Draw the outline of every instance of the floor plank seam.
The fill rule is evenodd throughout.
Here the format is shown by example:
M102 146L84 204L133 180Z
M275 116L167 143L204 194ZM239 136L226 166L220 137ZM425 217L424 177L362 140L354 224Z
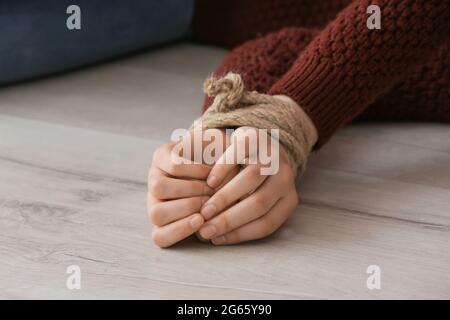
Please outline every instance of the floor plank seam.
M61 169L53 168L48 167L20 160L2 156L0 156L0 160L22 166L29 167L37 169L44 170L61 174L75 176L84 180L92 181L97 182L109 182L116 183L122 185L126 185L138 187L147 187L147 183L129 179L101 176L88 173L77 172L71 171L66 171Z
M159 278L141 277L120 274L119 276L132 279L139 280L144 280L153 281L178 285L191 287L195 287L211 289L217 289L234 290L252 293L259 293L271 295L278 295L289 296L293 298L301 298L307 296L313 299L316 297L309 294L298 294L290 292L276 291L255 290L239 287L232 287L212 285L201 284L184 282L183 281L179 281L163 279ZM114 276L114 274L103 274L88 272L87 274L95 275L100 276Z
M436 148L432 148L425 146L414 144L406 143L401 141L389 139L382 139L375 136L373 137L359 137L369 141L373 141L374 140L380 142L387 142L393 144L397 144L413 148L417 148L429 151L432 151L440 153L450 154L450 151L438 149ZM355 137L351 134L347 133L339 133L339 136L337 136L336 140L339 138L345 138L350 140Z
M322 166L314 164L312 161L310 167L311 169L320 170L318 171L323 170L330 171L338 173L350 174L357 175L370 178L375 179L391 182L406 184L411 185L415 185L428 188L434 188L447 191L450 191L450 187L446 188L441 186L433 186L415 182L414 183L410 182L383 177L383 178L378 177L371 174L364 174L366 173L351 170L332 168L326 166Z
M318 209L323 208L331 209L341 211L349 212L356 215L361 215L379 218L414 224L419 225L425 228L432 228L437 229L441 231L450 231L450 225L432 223L430 222L419 221L415 220L396 217L389 216L385 215L362 211L354 209L346 208L328 204L323 202L313 201L314 200L303 199L302 204Z

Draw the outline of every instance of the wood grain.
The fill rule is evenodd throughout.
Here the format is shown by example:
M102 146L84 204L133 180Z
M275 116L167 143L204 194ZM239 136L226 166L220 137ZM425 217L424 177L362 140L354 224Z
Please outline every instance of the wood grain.
M114 298L145 299L150 298L327 299L331 298L398 299L450 298L450 131L448 126L433 124L362 124L342 130L325 148L311 158L307 173L298 182L302 203L285 226L268 239L238 246L214 247L190 239L170 249L160 250L148 240L151 228L147 222L145 204L147 171L153 150L165 140L173 127L187 125L194 117L201 99L198 87L204 75L223 55L223 51L186 44L77 72L0 90L0 272L0 299L48 298L77 299ZM82 269L82 290L66 289L66 268L74 263ZM381 269L382 290L368 290L366 285L368 265L378 265ZM176 97L160 88L170 83L178 88ZM180 64L178 59L184 52L185 64Z

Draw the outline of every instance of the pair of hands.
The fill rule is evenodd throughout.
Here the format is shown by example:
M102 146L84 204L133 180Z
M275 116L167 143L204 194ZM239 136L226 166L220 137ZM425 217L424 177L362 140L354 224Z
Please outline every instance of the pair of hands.
M279 170L273 175L261 175L261 163L242 166L237 163L229 164L219 160L214 165L183 161L172 161L177 157L184 157L184 154L176 154L179 145L194 137L188 136L181 141L164 144L155 151L148 179L148 218L154 226L152 232L152 240L158 247L168 247L195 233L200 239L210 241L216 245L234 244L266 237L279 228L289 217L298 204L298 200L295 184L295 175L288 162L286 154L280 144ZM219 136L223 139L225 148L222 158L231 153L235 154L245 131L257 129L245 127L237 129L229 139L224 130L210 129L219 131ZM203 138L203 149L212 142Z

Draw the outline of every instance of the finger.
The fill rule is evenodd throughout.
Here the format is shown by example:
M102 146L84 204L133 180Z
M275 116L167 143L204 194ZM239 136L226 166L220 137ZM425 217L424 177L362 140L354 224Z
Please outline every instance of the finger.
M148 214L149 222L159 227L166 225L180 219L199 212L202 204L206 202L209 198L208 196L204 196L185 198L167 201L159 201L150 194L149 197Z
M168 144L156 150L153 157L153 162L159 169L172 176L180 178L206 179L211 169L211 166L197 162L191 160L181 156L176 152L178 150L178 146L182 145L182 142L175 144Z
M151 188L151 184L152 184L154 180L156 180L167 177L167 174L156 166L152 164L148 173L147 182L147 189L149 192Z
M257 150L257 131L253 128L241 127L234 132L231 138L231 143L230 145L221 156L211 170L208 176L207 181L208 185L214 188L222 183L222 182L229 173L241 164L244 164L250 155L252 159ZM256 164L254 160L253 164Z
M243 168L240 166L238 167L236 167L228 173L228 174L219 186L214 188L215 192L216 192L219 190L235 177L241 170Z
M222 211L241 198L257 189L264 181L268 177L261 174L259 165L250 165L245 168L229 182L226 184L209 199L203 206L200 212L206 220L210 219L215 215Z
M266 180L258 190L249 196L208 221L199 231L201 237L208 239L222 235L231 231L243 225L264 215L277 201L281 196L280 190L282 189L281 179L276 176L271 176Z
M226 149L229 144L229 138L226 129L207 129L205 130L188 132L188 134L184 136L181 142L181 149L177 152L182 156L200 163L205 163L211 165L213 165Z
M165 176L158 175L150 178L149 185L149 191L151 195L157 199L162 200L167 200L200 196L209 196L213 194L214 190L207 185L205 181L197 180L187 180L177 179Z
M152 239L155 244L161 248L165 248L171 246L176 243L186 238L196 232L201 226L204 222L203 216L197 213L162 227L154 226L152 233Z
M263 238L268 236L278 229L289 217L297 206L299 202L295 190L289 195L280 199L274 207L264 216L230 232L221 236L211 239L212 243L216 245L221 245L234 244Z

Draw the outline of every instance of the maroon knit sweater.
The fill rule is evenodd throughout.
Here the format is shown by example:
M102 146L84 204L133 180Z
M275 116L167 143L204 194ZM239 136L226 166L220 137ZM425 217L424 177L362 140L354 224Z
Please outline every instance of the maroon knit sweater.
M326 142L337 129L357 118L376 120L420 120L450 122L450 102L449 69L450 59L449 32L450 0L232 0L222 1L198 0L193 27L197 39L205 43L229 47L235 47L215 73L219 76L231 71L238 72L243 76L247 89L272 94L284 94L294 99L311 118L319 132L318 148ZM381 7L381 29L368 30L366 23L369 14L365 11L371 3ZM210 105L211 100L205 99L205 108Z

